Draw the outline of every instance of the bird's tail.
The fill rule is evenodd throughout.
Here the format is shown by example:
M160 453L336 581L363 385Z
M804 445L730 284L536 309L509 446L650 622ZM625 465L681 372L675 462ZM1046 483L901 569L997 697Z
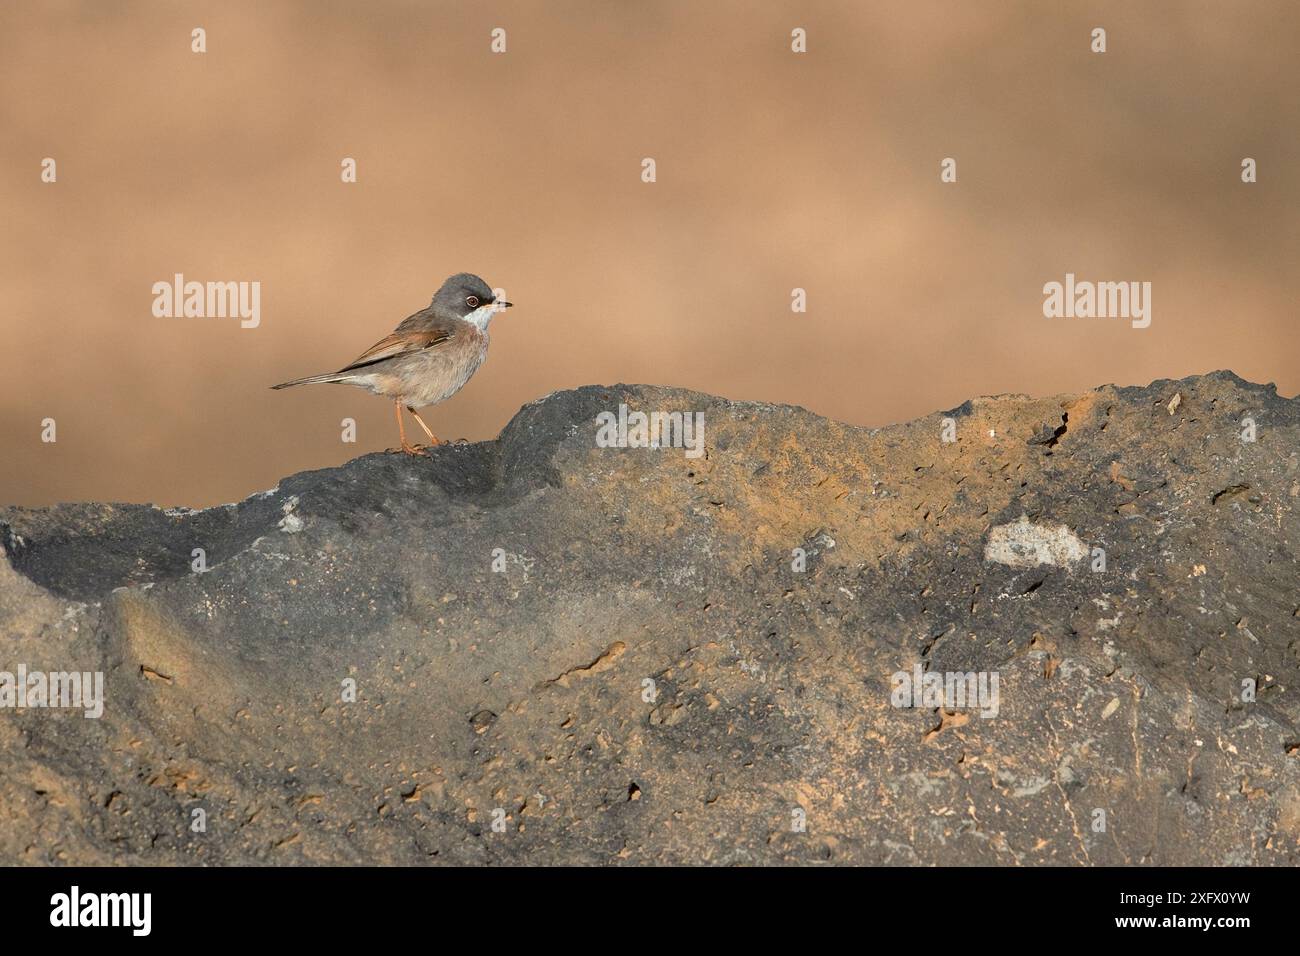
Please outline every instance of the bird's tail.
M299 385L323 383L335 383L347 381L352 376L347 373L337 372L333 373L324 373L289 381L271 386L272 389L281 389Z

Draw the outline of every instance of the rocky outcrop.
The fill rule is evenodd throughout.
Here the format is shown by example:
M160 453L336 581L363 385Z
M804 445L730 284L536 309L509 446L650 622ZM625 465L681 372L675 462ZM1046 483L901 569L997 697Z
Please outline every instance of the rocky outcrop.
M524 407L495 442L436 448L427 459L373 453L335 469L298 474L241 503L200 511L103 504L0 510L0 671L103 673L103 716L39 706L0 711L0 863L481 863L1264 864L1300 862L1300 402L1223 373L1046 399L1001 395L883 430L848 427L801 410L644 386L586 387ZM662 447L599 447L597 417L622 405L635 443L637 411L703 413L703 454Z

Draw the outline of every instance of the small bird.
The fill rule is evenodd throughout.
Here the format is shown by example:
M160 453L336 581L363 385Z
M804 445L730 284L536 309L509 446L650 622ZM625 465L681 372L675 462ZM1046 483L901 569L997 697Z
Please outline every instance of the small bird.
M394 401L402 452L411 455L428 454L422 449L407 443L401 413L403 407L412 414L433 445L443 444L417 414L416 407L441 403L461 389L485 359L489 343L488 328L493 315L513 305L507 301L497 301L492 289L479 276L460 272L448 278L434 296L429 306L403 320L394 331L338 372L319 374L278 384L273 389L316 383L343 383L361 387Z

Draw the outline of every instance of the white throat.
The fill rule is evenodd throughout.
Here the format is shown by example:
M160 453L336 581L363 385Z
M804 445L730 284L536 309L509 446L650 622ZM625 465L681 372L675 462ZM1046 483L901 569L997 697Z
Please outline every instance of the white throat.
M464 317L464 320L472 324L481 332L486 332L493 316L498 312L503 310L501 306L495 303L488 303L478 308Z

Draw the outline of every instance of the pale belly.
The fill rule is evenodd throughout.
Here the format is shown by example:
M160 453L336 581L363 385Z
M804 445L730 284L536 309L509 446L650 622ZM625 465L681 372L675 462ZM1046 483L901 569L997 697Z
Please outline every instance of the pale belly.
M485 359L488 345L487 336L483 335L479 348L461 348L443 351L437 349L393 359L368 374L359 376L349 381L374 393L416 407L436 404L449 398L462 388Z

